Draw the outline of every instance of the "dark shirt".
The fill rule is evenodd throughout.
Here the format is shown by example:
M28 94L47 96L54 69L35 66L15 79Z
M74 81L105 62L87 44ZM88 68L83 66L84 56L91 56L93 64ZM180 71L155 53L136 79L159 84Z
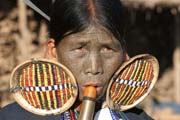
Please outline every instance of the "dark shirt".
M31 113L27 111L21 107L16 103L11 103L13 104L10 104L6 106L0 110L0 120L59 120L61 119L60 115L43 116L38 115ZM124 112L128 118L130 120L152 120L152 118L147 115L144 111L138 108L135 108L128 110Z

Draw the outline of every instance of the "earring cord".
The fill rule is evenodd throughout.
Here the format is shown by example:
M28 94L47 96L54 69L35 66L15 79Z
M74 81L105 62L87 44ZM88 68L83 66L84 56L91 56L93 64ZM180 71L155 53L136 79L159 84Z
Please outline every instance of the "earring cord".
M22 0L23 2L37 12L49 21L50 21L50 17L41 10L29 0Z

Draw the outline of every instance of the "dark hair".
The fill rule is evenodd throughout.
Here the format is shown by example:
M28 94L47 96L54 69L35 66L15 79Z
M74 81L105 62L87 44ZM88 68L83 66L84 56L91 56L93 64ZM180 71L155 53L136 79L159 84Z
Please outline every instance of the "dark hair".
M61 39L67 35L79 32L83 30L92 24L97 24L101 25L111 32L121 43L124 48L125 44L125 43L123 39L123 35L124 23L125 14L123 6L121 4L120 0L56 0L54 4L53 4L51 17L50 26L50 37L54 38L55 40L55 44L58 45Z

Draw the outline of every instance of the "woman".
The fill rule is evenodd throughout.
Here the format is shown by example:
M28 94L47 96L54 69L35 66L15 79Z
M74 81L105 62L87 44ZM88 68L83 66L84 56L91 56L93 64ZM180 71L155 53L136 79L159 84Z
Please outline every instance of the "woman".
M50 25L50 38L47 43L46 58L52 60L57 61L69 68L71 70L77 81L79 89L79 95L78 99L75 103L71 108L71 109L60 115L50 116L46 116L44 117L32 114L26 111L21 108L15 103L8 106L1 110L1 119L6 120L14 118L19 120L22 119L30 120L49 119L62 119L73 118L78 119L78 117L85 87L90 85L96 87L98 101L95 108L95 114L100 110L106 106L105 99L105 92L107 88L108 83L113 74L123 62L128 59L122 34L124 22L123 18L125 17L123 9L119 0L56 0L54 4L53 3ZM118 119L143 120L147 120L151 119L146 113L139 109L134 108L125 112L113 111L107 108L109 112L109 116L105 119ZM66 116L69 111L73 111L73 115ZM123 114L113 114L118 112ZM12 112L7 113L8 109Z

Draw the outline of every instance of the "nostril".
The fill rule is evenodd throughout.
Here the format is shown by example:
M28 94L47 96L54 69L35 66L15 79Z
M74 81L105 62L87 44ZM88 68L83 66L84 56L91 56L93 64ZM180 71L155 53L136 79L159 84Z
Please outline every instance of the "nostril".
M94 75L102 74L103 72L102 68L99 67L93 68L92 67L88 69L86 73Z

